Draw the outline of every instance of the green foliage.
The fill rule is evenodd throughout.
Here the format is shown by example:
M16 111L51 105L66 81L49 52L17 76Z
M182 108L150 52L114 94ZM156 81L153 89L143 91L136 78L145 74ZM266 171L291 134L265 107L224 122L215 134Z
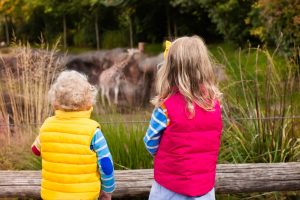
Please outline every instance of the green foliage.
M233 41L241 45L249 38L249 32L250 26L244 22L248 14L251 10L251 5L256 1L250 0L221 0L223 1L215 0L197 0L203 9L208 9L209 16L216 25L217 31L223 35L225 40Z
M164 51L164 48L162 44L160 43L156 43L158 44L145 44L145 50L144 50L146 54L151 55L156 55Z
M209 15L210 10L206 7L201 4L198 0L192 0L188 1L182 0L171 0L170 3L172 7L171 11L171 23L173 23L173 27L174 31L174 35L191 35L195 34L200 36L205 39L206 42L214 42L222 40L222 35L219 30L217 32L217 27L215 23L211 19Z
M79 47L93 47L95 43L95 41L94 32L95 32L94 28L90 22L92 22L83 19L81 23L80 21L79 27L77 32L76 29L73 29L69 32L72 34L73 42L74 46ZM90 33L94 33L94 34L92 34Z
M118 16L118 19L120 23L121 27L123 27L127 28L129 25L131 16L134 14L135 10L134 8L129 7L122 10L124 11L121 13L122 14Z
M83 47L87 45L86 40L86 33L84 29L81 29L77 32L75 32L73 37L74 45L79 47Z
M47 42L55 42L57 38L63 36L63 30L66 30L66 40L68 45L96 47L100 41L105 41L104 47L112 48L112 47L128 45L120 36L120 32L128 37L131 32L131 41L135 42L160 43L168 37L173 38L183 35L191 35L196 34L201 36L208 42L214 42L223 39L245 47L248 41L252 43L261 43L271 46L279 46L279 50L286 53L288 57L292 57L295 61L299 63L300 25L300 9L298 0L192 0L188 1L182 0L159 1L155 0L142 1L132 0L75 0L71 1L47 0L43 1L37 0L26 1L22 0L1 0L0 5L0 20L3 24L0 30L0 40L6 39L12 41L13 35L24 41L39 42L41 34ZM109 42L108 33L112 33L117 40ZM100 36L100 40L96 39L96 28L98 31L97 35Z
M105 31L103 34L103 39L102 44L103 48L108 49L119 47L122 47L129 46L128 41L128 36L127 32L123 31L113 30L115 31Z
M257 3L253 5L253 10L250 16L250 19L253 27L251 33L257 36L264 42L271 44L280 46L280 51L287 53L289 57L293 56L293 51L297 51L299 55L299 50L300 38L300 8L298 0L288 0L290 1L282 0L259 0Z
M136 41L139 41L151 43L157 43L161 42L167 34L166 21L166 1L149 0L145 1L132 1L135 2L128 5L135 7L135 12L132 18L132 22L135 35L134 36Z
M9 42L11 42L13 37L16 32L15 27L20 26L21 26L27 22L28 16L30 16L31 12L31 11L30 7L26 4L25 5L24 0L1 0L0 3L0 21L3 26L4 27L0 27L3 29L2 34L1 36L0 34L0 39Z

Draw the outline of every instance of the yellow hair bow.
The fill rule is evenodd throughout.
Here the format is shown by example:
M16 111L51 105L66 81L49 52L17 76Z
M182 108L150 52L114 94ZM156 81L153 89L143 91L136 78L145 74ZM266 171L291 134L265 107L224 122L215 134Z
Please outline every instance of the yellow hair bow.
M170 47L172 43L171 42L167 40L165 43L165 49L164 54L164 58L165 60L168 53Z

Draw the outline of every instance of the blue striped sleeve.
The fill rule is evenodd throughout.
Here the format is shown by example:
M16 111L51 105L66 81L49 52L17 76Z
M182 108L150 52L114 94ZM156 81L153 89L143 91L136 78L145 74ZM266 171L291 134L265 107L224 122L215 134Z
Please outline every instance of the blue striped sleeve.
M169 121L167 117L166 110L161 107L159 107L155 109L154 110L151 117L150 123L143 140L144 140L145 145L148 152L153 156L155 155L157 151L159 146L160 140L162 133L167 126Z
M113 163L112 157L110 152L105 138L103 134L100 129L96 129L96 131L93 138L91 142L91 150L95 151L97 155L99 171L101 179L101 190L108 193L112 193L115 189L115 181Z

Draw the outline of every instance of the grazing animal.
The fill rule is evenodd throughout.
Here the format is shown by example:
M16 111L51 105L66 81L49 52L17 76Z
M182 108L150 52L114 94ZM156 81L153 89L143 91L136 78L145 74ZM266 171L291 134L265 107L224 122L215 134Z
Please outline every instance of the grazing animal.
M124 76L123 70L128 64L131 60L133 56L135 53L139 53L139 50L135 49L127 49L128 53L127 57L123 60L119 62L115 62L114 65L107 69L102 72L99 77L99 84L101 91L101 97L102 103L103 105L105 101L104 99L106 96L109 105L111 105L111 103L109 93L112 88L114 92L114 103L118 105L118 97L121 80Z

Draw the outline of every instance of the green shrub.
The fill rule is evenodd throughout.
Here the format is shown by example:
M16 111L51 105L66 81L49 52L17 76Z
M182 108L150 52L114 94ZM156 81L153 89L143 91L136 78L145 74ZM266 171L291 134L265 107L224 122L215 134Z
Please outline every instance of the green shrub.
M251 34L260 38L260 40L268 44L279 46L279 51L286 53L290 57L295 57L294 52L299 57L300 31L300 8L298 0L259 0L257 3L253 4L251 13L249 15L249 21L252 25Z
M75 33L74 32L73 41L75 46L82 47L87 45L86 39L85 36L86 33L85 32L83 29L80 29L80 30Z
M152 44L147 44L146 42L145 47L145 53L149 54L152 55L150 54L156 55L164 51L164 48L162 43Z
M212 22L216 24L216 28L219 33L223 35L224 39L227 40L232 41L240 45L242 45L248 40L250 35L249 32L251 26L245 22L246 17L247 19L248 14L251 10L252 4L257 1L249 0L225 0L221 1L215 0L197 0L203 8L208 10L208 14Z
M103 38L102 47L106 49L110 49L118 47L122 47L129 46L129 40L127 34L123 31L119 31L116 30L112 31L105 31L103 34Z

